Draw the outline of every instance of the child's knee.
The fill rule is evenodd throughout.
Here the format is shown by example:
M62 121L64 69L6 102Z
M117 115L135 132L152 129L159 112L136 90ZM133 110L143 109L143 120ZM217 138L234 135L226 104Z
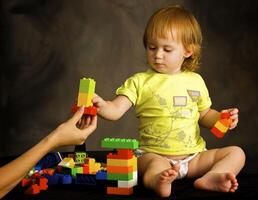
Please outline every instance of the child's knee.
M245 153L241 147L235 146L231 146L230 149L231 149L231 153L232 153L237 156L235 157L242 161L245 162L245 157L246 159Z

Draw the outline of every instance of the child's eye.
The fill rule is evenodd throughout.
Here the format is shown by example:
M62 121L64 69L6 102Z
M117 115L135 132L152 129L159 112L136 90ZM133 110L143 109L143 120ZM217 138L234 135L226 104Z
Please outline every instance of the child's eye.
M154 46L148 46L148 49L151 50L155 50L157 48Z
M166 49L165 47L164 51L167 52L171 52L173 50L171 49Z

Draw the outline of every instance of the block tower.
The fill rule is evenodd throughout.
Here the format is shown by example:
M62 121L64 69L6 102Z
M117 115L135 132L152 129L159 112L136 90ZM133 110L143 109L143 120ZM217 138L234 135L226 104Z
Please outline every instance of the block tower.
M214 126L211 130L211 131L217 138L221 138L224 137L225 134L228 130L232 122L232 120L230 118L230 113L228 112L222 112L220 115L220 119L216 122Z
M107 156L107 180L116 181L116 185L108 186L107 189L107 194L129 195L133 193L133 188L137 183L138 176L137 173L137 159L134 154L133 150L138 148L138 141L134 139L107 138L104 138L101 142L101 148L107 148L116 149L116 153L109 153Z
M92 98L94 97L96 81L90 78L83 78L81 79L80 80L78 97L77 104L78 105L74 105L72 109L73 112L76 112L79 107L84 106L84 114L89 115L96 115L97 113L97 111L96 107L93 106L92 102Z

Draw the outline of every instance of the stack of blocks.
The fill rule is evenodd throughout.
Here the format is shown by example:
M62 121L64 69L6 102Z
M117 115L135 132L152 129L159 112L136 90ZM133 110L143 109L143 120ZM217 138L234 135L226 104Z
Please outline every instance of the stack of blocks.
M107 156L107 180L117 181L116 187L110 186L107 187L107 194L129 195L133 193L133 188L137 183L137 159L134 154L133 150L138 148L138 141L134 139L107 138L106 138L101 141L101 148L107 148L116 149L117 153L109 153Z
M74 105L72 109L74 113L75 112L76 112L79 107L84 106L84 114L91 115L96 115L97 111L96 107L93 106L92 101L93 97L94 97L96 81L90 78L82 78L81 80L80 78L79 91L78 96L77 105Z
M232 122L232 119L230 119L230 113L228 112L222 112L220 115L220 119L216 122L214 126L211 130L212 133L218 138L222 138L228 130Z

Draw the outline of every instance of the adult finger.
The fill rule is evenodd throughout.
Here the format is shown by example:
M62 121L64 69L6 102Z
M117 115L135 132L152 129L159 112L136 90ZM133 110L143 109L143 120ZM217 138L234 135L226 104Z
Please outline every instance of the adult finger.
M71 119L71 121L72 121L76 124L81 118L83 116L84 110L84 106L83 106L79 108L76 112Z

